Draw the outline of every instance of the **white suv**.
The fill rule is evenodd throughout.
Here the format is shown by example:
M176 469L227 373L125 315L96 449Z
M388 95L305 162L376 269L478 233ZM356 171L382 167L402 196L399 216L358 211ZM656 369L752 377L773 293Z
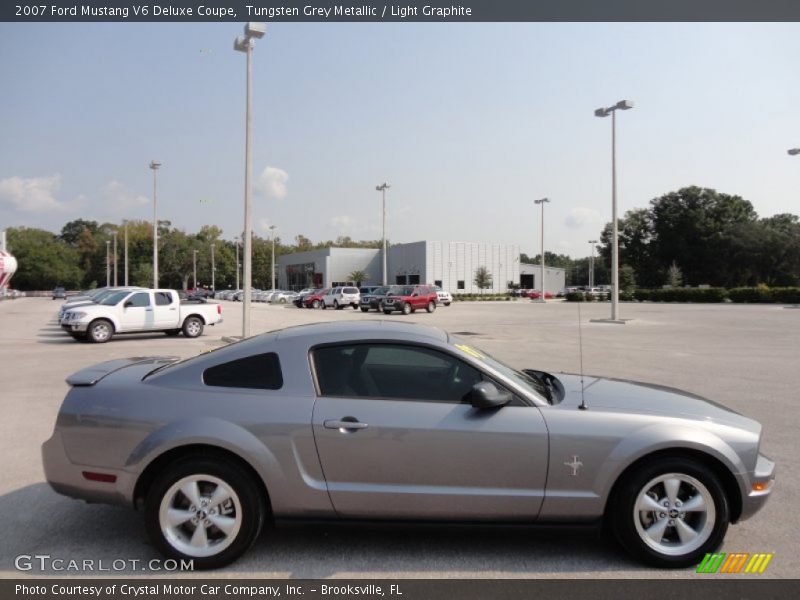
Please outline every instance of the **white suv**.
M322 298L322 308L332 307L337 309L341 309L348 305L353 307L354 309L358 309L360 300L360 293L356 287L345 286L347 287L337 287L329 289L327 293Z
M439 286L432 286L437 295L437 304L444 304L444 306L449 306L452 301L452 296L449 292L445 291Z

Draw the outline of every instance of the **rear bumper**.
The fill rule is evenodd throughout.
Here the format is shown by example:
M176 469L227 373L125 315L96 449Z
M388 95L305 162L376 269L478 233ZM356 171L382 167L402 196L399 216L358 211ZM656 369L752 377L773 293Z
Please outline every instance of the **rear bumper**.
M750 477L749 487L746 495L744 495L742 503L742 511L739 520L742 521L748 519L759 511L766 503L772 492L774 486L776 466L775 462L763 455L759 454L757 461L756 467ZM755 489L759 487L764 489Z
M49 440L43 443L41 449L43 466L47 482L55 492L69 497L94 502L117 504L129 504L130 500L123 490L131 488L132 477L129 473L113 469L101 468L75 464L69 461L59 432L55 431ZM87 480L83 472L96 472L116 476L116 482L104 482Z

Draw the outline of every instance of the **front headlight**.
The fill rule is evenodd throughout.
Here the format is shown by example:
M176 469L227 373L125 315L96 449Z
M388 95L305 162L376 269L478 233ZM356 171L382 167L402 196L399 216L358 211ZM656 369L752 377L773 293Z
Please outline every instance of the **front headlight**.
M89 314L85 312L74 312L76 313L71 313L71 317L70 320L79 320L87 316Z

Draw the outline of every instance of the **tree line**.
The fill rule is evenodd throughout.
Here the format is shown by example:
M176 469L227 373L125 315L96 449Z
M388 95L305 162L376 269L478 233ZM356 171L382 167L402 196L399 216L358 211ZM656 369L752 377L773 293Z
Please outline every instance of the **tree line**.
M151 287L153 279L152 259L153 255L152 222L134 220L116 224L79 219L66 223L59 233L29 227L9 228L6 233L9 249L18 260L18 269L12 281L14 287L20 290L47 290L59 285L71 289L87 289L106 285L107 247L110 253L110 281L114 284L114 236L117 244L117 283L124 285L124 247L126 229L128 242L128 284ZM196 233L187 233L166 221L159 221L158 234L159 256L159 284L164 287L186 289L194 285L193 262L196 250L197 286L210 288L212 283L212 244L214 259L214 282L216 289L227 289L236 286L237 242L222 239L222 230L215 226L204 226ZM252 234L252 283L255 288L266 289L271 288L272 254L272 239ZM382 241L355 241L346 236L317 243L302 235L297 235L292 243L285 243L276 235L275 242L275 259L284 254L333 246L379 248ZM242 246L239 242L239 273L241 279Z
M787 213L761 218L746 199L693 185L655 198L644 208L631 210L618 220L621 288L658 288L667 285L706 285L730 288L763 284L772 287L800 285L800 217ZM103 286L106 282L106 242L117 236L118 282L123 283L123 235L127 225L130 285L152 285L152 223L131 220L119 225L80 219L66 223L59 233L24 227L7 229L9 247L20 263L12 283L20 290L46 290L60 284L71 289ZM198 285L211 286L211 248L214 244L215 280L217 290L236 286L236 242L222 239L220 227L204 226L195 234L173 227L169 221L159 221L159 265L160 285L184 289L193 285L193 253L196 249ZM381 240L356 241L346 236L316 243L298 234L290 244L276 237L275 244L276 261L279 255L335 246L344 247L381 248ZM253 287L265 289L271 286L272 240L253 234ZM589 279L590 257L573 258L567 255L545 252L546 265L565 268L567 285L586 285ZM594 264L595 284L610 284L611 224L607 223L600 234ZM539 264L540 256L521 255L521 262Z

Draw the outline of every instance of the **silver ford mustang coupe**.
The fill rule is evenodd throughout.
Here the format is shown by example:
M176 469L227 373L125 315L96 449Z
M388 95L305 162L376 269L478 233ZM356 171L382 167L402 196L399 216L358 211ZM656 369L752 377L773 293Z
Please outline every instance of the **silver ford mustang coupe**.
M755 421L702 398L670 388L603 378L514 370L466 342L433 327L384 321L311 324L267 333L179 362L173 357L145 357L108 361L73 374L51 438L42 447L45 474L54 491L89 501L123 504L143 509L147 531L156 547L168 557L193 559L195 568L215 568L232 562L254 543L266 519L397 520L534 524L602 524L635 558L660 567L693 566L721 544L729 524L751 517L765 503L773 485L775 464L760 453L761 426Z

